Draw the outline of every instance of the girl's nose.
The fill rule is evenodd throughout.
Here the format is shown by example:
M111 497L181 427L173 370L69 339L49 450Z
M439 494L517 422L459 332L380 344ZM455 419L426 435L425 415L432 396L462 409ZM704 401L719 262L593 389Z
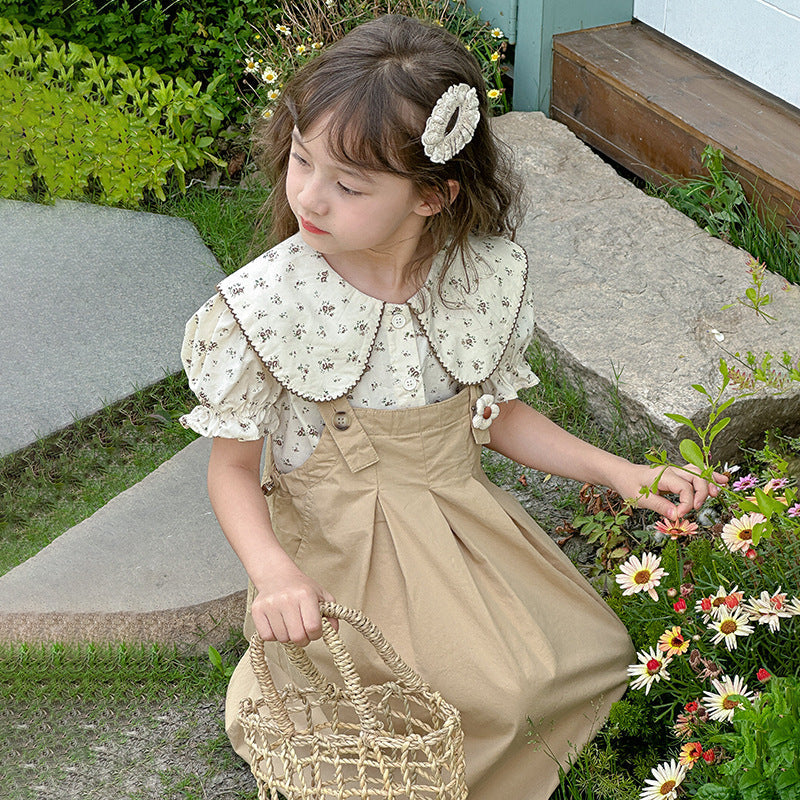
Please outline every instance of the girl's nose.
M324 195L324 191L319 181L314 178L309 178L303 185L297 196L298 200L306 210L319 214L323 214L327 212L328 205Z

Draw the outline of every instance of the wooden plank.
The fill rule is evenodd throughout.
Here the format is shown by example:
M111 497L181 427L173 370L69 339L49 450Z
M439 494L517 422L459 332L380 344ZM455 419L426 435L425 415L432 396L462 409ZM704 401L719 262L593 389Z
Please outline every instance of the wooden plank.
M554 38L553 85L551 116L567 125L583 139L639 176L654 181L665 175L691 176L702 172L700 157L707 143L724 152L727 166L761 194L762 198L792 223L800 226L800 112L694 54L643 25L633 24L560 35Z

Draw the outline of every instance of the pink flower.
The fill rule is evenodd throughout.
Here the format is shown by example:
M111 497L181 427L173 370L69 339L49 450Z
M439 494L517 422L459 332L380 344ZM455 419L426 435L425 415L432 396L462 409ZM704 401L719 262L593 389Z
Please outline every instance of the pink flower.
M759 513L746 514L739 518L735 518L723 526L722 531L722 540L724 544L730 552L745 551L751 547L752 534L755 526L766 521L766 517Z
M696 523L679 518L674 521L669 520L666 516L659 521L654 526L656 530L674 540L684 536L691 536L697 533L698 527Z
M677 613L685 613L687 606L686 602L684 598L681 598L672 604L674 609Z
M734 482L731 488L735 491L737 491L754 488L758 485L758 481L754 475L748 474Z
M646 591L655 602L659 599L656 589L660 584L661 578L669 574L660 567L660 558L652 553L644 552L640 560L637 556L631 556L620 568L620 573L615 576L615 580L623 588L623 596Z
M769 671L762 667L758 671L756 677L760 682L765 683L770 680L772 676Z
M787 515L795 518L800 516L800 503L796 503L791 507L787 510Z

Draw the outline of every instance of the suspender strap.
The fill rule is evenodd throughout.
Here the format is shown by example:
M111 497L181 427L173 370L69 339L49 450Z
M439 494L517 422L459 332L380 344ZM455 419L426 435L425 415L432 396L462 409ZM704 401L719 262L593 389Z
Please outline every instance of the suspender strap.
M317 404L326 426L341 454L353 474L378 462L379 457L346 397L342 397L330 401L318 402Z

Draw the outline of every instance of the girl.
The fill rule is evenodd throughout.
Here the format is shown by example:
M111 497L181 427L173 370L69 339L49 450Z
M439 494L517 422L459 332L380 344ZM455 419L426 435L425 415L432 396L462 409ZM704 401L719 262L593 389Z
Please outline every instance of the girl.
M484 85L475 59L445 30L393 15L359 27L301 69L287 86L279 109L261 134L272 179L271 217L276 246L227 279L188 324L182 359L200 404L182 421L213 440L208 488L217 518L251 579L252 600L245 627L268 641L305 644L323 672L334 674L321 643L320 599L363 609L411 665L461 711L471 800L547 798L558 782L558 765L590 737L624 689L632 650L624 627L550 539L513 499L489 482L479 465L482 445L536 469L611 487L624 497L634 499L656 474L576 439L515 398L519 390L538 383L523 357L533 334L532 288L537 270L511 240L519 189L489 125ZM673 518L699 506L716 488L690 473L668 468L659 480L660 493L641 498L640 504ZM247 655L235 670L228 692L228 733L239 754L249 756L235 719L240 697L259 694ZM356 633L342 631L366 681L388 680L383 664ZM278 644L268 656L273 673L290 672ZM258 473L264 438L270 440L263 486ZM528 744L531 723L551 754ZM661 494L679 495L675 505Z

